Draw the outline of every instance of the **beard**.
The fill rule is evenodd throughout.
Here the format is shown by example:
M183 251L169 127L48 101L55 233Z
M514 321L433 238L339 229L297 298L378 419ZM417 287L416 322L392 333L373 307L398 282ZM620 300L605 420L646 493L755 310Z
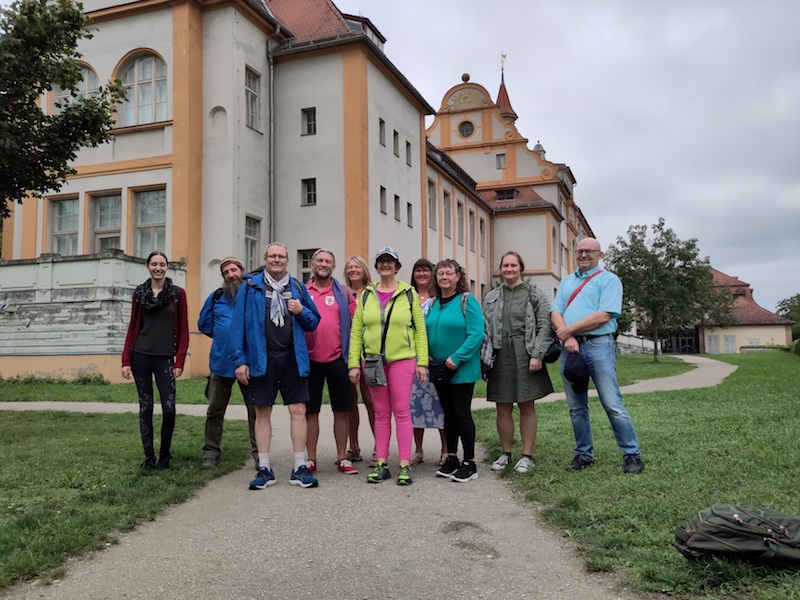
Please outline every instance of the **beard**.
M229 281L224 281L222 285L223 294L225 295L227 299L232 300L234 299L242 282L243 281L239 278Z

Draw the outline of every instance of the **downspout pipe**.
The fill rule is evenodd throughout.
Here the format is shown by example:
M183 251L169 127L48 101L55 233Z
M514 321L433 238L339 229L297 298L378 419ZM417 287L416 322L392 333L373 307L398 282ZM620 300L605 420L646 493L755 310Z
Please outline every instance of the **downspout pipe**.
M279 23L274 34L267 39L266 51L268 62L268 102L269 120L268 143L268 158L269 162L268 169L268 217L269 221L268 232L268 244L275 240L275 233L276 229L275 224L275 149L274 126L275 121L274 116L274 56L271 46L271 41L281 33L281 26Z

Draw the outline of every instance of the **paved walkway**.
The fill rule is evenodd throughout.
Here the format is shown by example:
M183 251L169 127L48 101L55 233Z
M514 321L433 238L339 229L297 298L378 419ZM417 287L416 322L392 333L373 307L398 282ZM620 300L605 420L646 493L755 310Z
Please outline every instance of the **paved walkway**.
M379 485L365 484L366 462L357 476L346 476L335 471L331 412L325 408L321 414L319 489L303 489L288 485L291 456L287 413L278 409L273 416L273 464L279 484L263 491L249 491L246 486L252 475L252 465L212 481L187 502L169 508L157 519L119 537L119 544L69 563L66 578L48 586L32 583L21 584L0 595L9 599L216 599L453 599L630 600L644 598L620 588L614 576L586 572L580 559L564 536L537 516L535 508L515 497L508 484L480 464L478 480L462 485L435 477L435 463L425 462L414 470L415 484L399 488L391 480ZM681 356L698 367L685 375L642 382L623 389L628 393L716 386L736 368L707 358ZM0 403L0 410L49 410L137 412L137 405L80 403ZM438 456L438 437L427 432L425 456ZM180 405L179 413L204 415L204 405ZM242 406L231 406L230 418L245 418Z

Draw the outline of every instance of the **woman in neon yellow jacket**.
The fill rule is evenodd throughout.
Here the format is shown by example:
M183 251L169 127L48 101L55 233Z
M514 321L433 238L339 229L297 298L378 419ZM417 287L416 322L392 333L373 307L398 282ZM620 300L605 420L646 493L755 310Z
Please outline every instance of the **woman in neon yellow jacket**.
M388 246L377 251L375 266L381 280L365 289L357 306L352 325L348 363L350 380L356 384L360 381L362 356L384 355L386 385L371 387L375 416L375 435L377 464L368 476L368 483L380 483L391 476L387 464L391 434L391 418L394 414L400 469L397 482L401 486L411 484L410 464L413 429L410 416L410 393L415 375L422 384L427 380L428 353L426 328L418 296L410 285L395 278L401 266L397 252ZM382 323L386 323L385 347L381 353L383 327Z

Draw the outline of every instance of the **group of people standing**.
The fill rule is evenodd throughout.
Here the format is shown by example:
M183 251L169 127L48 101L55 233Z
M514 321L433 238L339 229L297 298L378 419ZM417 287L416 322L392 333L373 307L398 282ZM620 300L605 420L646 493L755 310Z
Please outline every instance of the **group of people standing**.
M518 252L506 252L500 262L502 284L488 292L481 305L469 291L464 268L451 258L435 264L420 258L413 267L411 285L396 278L401 266L398 252L387 246L376 252L374 266L379 277L373 282L366 260L354 255L345 263L343 283L334 277L335 257L329 249L316 250L311 260L312 276L307 285L288 274L288 247L272 242L265 250L265 269L245 274L241 261L231 256L219 263L224 284L207 298L198 321L199 330L212 338L203 467L212 469L220 459L223 420L234 382L238 382L247 406L251 444L257 471L249 489L263 489L277 483L270 456L272 409L279 391L289 411L294 465L288 481L303 488L316 487L319 416L326 382L333 416L337 469L344 474L358 474L357 463L363 460L359 437L358 394L365 405L375 442L367 482L380 483L391 478L389 459L393 419L399 460L396 484L412 484L411 467L423 461L422 441L425 428L439 429L442 445L436 475L463 483L478 478L471 404L475 384L482 376L487 379L487 398L497 406L496 422L502 452L490 467L497 472L511 466L520 474L532 469L537 427L535 401L554 391L543 359L555 335L562 343L562 376L576 441L574 458L567 469L578 471L594 464L587 389L563 374L568 354L581 354L587 377L593 380L624 457L624 472L639 473L643 468L638 442L616 381L613 335L621 307L621 284L616 276L598 268L602 253L595 239L587 238L578 243L578 270L562 282L552 308L544 291L523 279L524 263ZM131 321L122 358L122 375L135 380L140 402L140 427L145 456L143 471L170 469L170 441L175 424L175 379L181 374L188 346L188 322L185 293L165 276L168 265L165 254L156 251L146 259L150 278L134 292ZM152 425L154 377L158 386L164 414L158 460L154 450ZM518 407L522 456L513 462L514 402ZM481 344L491 347L492 368L481 367Z

